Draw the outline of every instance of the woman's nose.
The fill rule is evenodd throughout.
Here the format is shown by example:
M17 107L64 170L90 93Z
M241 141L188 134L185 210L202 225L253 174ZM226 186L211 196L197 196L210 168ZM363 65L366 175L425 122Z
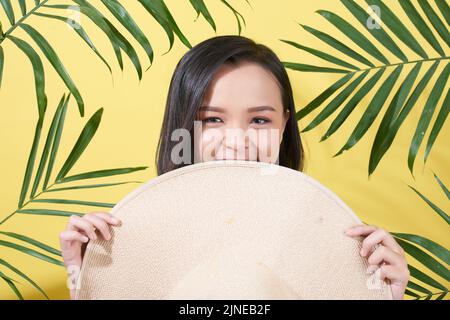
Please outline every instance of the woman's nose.
M225 130L223 141L222 143L225 148L230 151L237 151L238 155L242 153L244 155L245 155L245 151L248 146L248 137L244 130L240 128L229 128Z

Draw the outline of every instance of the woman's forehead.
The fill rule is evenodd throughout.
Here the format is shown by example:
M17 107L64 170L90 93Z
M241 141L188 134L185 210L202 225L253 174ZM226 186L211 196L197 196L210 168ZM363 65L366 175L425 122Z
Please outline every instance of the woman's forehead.
M215 74L206 92L203 105L209 105L218 107L237 106L246 107L269 106L275 107L282 105L280 88L273 74L258 64L254 63L243 63L237 66L231 65L223 65Z

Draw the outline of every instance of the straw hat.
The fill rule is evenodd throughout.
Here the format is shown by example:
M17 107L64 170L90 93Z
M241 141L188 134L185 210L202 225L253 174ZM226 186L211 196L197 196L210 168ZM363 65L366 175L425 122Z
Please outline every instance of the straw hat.
M345 235L344 230L361 222L348 206L331 191L304 173L274 164L252 161L222 160L198 163L180 168L156 177L134 190L116 205L111 212L122 220L122 227L112 229L113 237L109 242L100 237L88 244L77 284L76 299L392 299L391 285L367 273L368 262L358 254L362 243Z

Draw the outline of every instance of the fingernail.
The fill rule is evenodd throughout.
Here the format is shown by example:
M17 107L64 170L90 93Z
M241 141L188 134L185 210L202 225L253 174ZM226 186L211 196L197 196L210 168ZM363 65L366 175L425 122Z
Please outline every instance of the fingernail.
M89 238L85 236L84 235L82 239L84 243L85 242L88 242L89 240Z
M113 217L112 220L115 224L121 224L121 221L117 218Z
M365 257L365 253L363 249L361 249L360 252L361 256Z

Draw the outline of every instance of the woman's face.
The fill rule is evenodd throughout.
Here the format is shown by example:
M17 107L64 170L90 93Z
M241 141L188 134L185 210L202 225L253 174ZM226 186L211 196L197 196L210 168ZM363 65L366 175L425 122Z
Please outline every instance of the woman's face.
M239 66L223 65L217 72L208 88L202 105L199 111L195 129L195 146L196 158L198 162L218 160L237 160L258 161L276 163L278 159L279 149L286 123L289 117L289 111L283 112L281 92L276 79L271 73L258 64L250 62L242 62Z

